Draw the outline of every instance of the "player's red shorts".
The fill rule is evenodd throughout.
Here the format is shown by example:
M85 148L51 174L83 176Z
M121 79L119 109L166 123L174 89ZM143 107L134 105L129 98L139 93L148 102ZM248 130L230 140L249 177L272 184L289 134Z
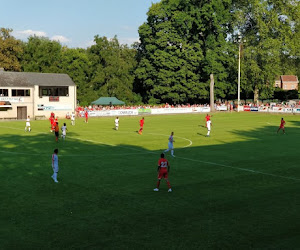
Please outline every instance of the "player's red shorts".
M161 178L167 179L168 177L168 173L167 168L163 167L165 168L160 168L158 175L158 179L163 179Z
M280 125L280 128L283 129L285 129L283 128L285 127Z

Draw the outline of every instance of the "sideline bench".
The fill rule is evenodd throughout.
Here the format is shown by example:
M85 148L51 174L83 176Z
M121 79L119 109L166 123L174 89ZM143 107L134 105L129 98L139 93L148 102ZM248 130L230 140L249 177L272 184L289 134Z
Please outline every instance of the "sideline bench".
M45 115L41 115L39 116L35 116L35 120L45 120L46 119Z

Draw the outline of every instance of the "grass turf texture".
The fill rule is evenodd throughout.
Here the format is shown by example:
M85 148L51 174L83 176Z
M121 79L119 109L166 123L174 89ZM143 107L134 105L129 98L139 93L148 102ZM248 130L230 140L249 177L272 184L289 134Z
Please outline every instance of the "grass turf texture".
M299 233L300 229L300 169L299 164L300 116L286 115L286 134L275 134L282 117L278 115L243 113L217 113L212 116L213 125L210 139L205 137L206 132L204 114L194 115L146 116L143 136L137 134L139 117L121 117L119 131L114 130L114 117L89 119L88 125L81 119L76 119L76 126L71 126L70 121L66 121L69 131L65 142L56 143L53 134L49 132L49 121L31 121L32 132L24 132L25 122L0 122L0 174L1 220L0 235L1 249L152 249L165 247L171 249L247 249L251 248L294 249L300 247ZM169 177L174 192L168 194L166 182L162 181L159 193L155 192L157 161L162 150L167 148L168 137L171 131L175 132L175 159L166 154L171 166ZM51 155L55 147L59 148L60 170L57 184L52 181Z

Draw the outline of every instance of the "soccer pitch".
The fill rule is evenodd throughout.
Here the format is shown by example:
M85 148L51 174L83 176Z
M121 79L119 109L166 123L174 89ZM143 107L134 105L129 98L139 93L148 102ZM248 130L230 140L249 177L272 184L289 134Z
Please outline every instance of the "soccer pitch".
M212 118L212 126L211 137L206 137L205 114L154 116L146 116L143 135L137 133L140 117L120 117L119 131L114 130L114 117L89 119L89 123L84 123L84 119L76 119L76 126L71 126L69 120L60 120L60 126L66 121L68 129L66 140L56 143L47 121L31 121L32 132L24 132L25 122L0 122L0 129L0 195L1 199L0 222L0 249L217 249L293 249L300 248L300 169L299 162L300 116L292 115L285 115L286 125L286 134L276 133L282 115L243 113L215 113ZM153 192L157 179L157 162L162 151L167 149L169 134L174 131L175 158L170 157L170 151L165 155L171 166L169 177L173 192L168 194L166 182L162 180L159 192ZM59 149L59 164L58 183L54 183L52 178L51 156L55 148Z

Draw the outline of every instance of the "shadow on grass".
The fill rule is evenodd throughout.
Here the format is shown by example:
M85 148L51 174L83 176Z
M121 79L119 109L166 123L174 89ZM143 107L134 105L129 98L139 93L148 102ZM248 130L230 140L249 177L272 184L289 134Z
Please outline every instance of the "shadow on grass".
M152 191L155 186L157 163L161 150L150 150L128 144L113 145L85 140L79 133L69 132L66 141L55 143L53 134L44 133L9 134L1 136L0 146L1 216L0 238L3 249L13 249L28 248L32 249L93 248L121 249L128 248L156 248L166 243L166 238L161 236L167 234L168 247L173 249L220 248L279 248L283 246L290 249L299 246L298 232L300 227L299 181L283 177L293 177L300 180L298 162L299 158L298 147L300 136L297 128L288 129L288 135L276 135L276 126L268 126L250 131L232 130L231 134L240 136L243 140L219 145L206 145L175 150L176 158L172 158L167 154L171 166L170 179L174 192L168 194L166 184L162 181L160 192L156 193ZM58 177L60 183L54 184L51 178L51 154L55 148L59 148L60 170Z

